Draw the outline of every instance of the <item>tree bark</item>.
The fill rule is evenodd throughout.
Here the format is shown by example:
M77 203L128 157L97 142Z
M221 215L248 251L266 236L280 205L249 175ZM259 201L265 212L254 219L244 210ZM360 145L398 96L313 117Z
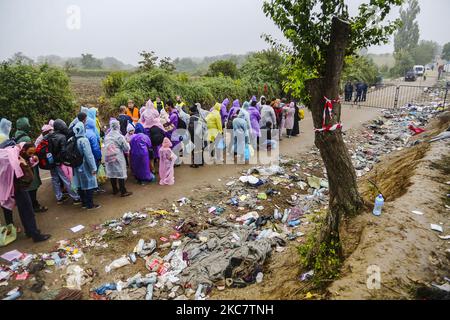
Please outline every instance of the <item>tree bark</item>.
M343 139L341 128L331 132L316 132L315 139L315 144L319 150L327 171L329 182L329 210L327 214L326 221L320 235L319 244L332 245L340 244L339 233L339 223L342 217L358 214L363 205L363 201L358 192L355 171L350 156ZM324 96L332 100L339 100L339 89L346 48L348 44L350 35L350 24L335 17L332 22L331 37L326 59L326 66L323 78L314 79L307 82L306 86L311 98L310 104L314 125L318 129L322 128L325 102ZM332 119L327 112L326 125L333 125L341 121L341 103L333 102ZM337 254L341 256L340 245L337 246Z

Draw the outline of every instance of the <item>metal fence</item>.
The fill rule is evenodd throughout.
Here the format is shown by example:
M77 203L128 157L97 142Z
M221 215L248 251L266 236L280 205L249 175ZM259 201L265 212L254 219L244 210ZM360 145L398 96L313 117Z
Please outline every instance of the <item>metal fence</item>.
M449 98L448 95L449 87L440 86L429 87L423 86L401 85L386 84L382 85L379 85L368 90L367 94L359 96L354 91L350 101L340 101L344 105L361 106L388 109L392 109L409 104L425 104L434 101L442 102L445 104Z

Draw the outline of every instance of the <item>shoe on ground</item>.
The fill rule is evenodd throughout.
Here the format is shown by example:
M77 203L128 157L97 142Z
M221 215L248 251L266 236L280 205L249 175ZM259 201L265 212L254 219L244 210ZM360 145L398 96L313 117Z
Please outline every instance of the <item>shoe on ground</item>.
M84 209L87 209L87 206L83 206L80 208Z
M130 192L126 192L124 193L123 194L122 192L121 197L127 197L132 195L134 193Z
M93 207L89 208L86 209L90 211L92 210L95 210L101 208L101 205L95 204Z
M48 234L40 234L38 235L34 237L33 236L33 240L36 244L38 242L42 242L47 240L52 236Z
M78 206L76 205L81 205L82 203L82 201L80 200L73 200L73 205Z
M43 213L47 211L48 211L48 207L44 206L41 206L34 208L35 213Z
M60 200L57 200L57 204L60 205L64 204L69 198L68 196L64 195L63 196Z

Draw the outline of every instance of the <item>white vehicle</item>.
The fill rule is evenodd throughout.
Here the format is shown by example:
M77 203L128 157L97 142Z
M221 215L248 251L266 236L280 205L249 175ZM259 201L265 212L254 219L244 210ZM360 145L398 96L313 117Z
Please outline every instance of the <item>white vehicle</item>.
M415 72L417 76L423 76L425 72L425 67L422 65L417 65L415 66L414 67L414 72Z

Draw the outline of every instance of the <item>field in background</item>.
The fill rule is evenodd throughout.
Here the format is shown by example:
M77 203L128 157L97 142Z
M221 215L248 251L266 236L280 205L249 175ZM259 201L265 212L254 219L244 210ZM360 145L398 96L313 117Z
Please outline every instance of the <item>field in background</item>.
M368 57L371 58L378 67L381 67L385 65L391 68L394 66L395 62L395 60L392 54L388 53L384 54L368 54Z

